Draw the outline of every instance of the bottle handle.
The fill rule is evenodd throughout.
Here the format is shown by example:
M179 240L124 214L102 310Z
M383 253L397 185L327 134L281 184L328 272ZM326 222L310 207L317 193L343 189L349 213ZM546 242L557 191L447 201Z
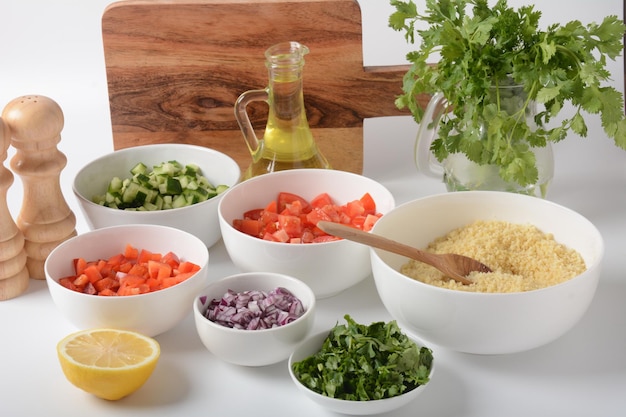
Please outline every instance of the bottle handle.
M434 157L431 150L431 145L434 140L438 130L439 121L445 107L444 105L445 99L442 92L438 92L432 97L427 106L421 121L418 131L415 144L415 160L418 170L429 177L442 178L444 171L442 166Z
M251 155L254 155L258 151L260 143L259 139L257 137L247 112L247 107L249 103L256 101L263 101L267 103L269 99L269 88L259 90L250 90L243 93L239 96L235 103L234 108L235 117L241 130Z

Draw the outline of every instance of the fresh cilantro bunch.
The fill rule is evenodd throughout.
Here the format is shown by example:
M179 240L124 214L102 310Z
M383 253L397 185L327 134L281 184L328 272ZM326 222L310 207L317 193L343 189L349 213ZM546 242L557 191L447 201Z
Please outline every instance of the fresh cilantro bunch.
M395 100L398 108L408 108L419 124L424 112L418 101L418 95L442 92L449 107L439 121L439 136L430 147L440 163L451 153L463 153L472 161L481 165L492 164L499 166L501 178L525 186L537 182L538 173L531 147L544 147L547 143L563 140L570 131L582 137L588 135L584 114L599 114L605 132L618 147L626 149L626 123L622 93L604 83L612 76L606 68L607 59L615 60L623 50L624 23L615 16L607 16L600 24L592 23L585 26L577 20L563 25L553 24L545 30L538 29L541 12L528 5L515 10L502 0L490 7L487 0L426 0L425 12L420 13L413 1L390 0L395 9L389 20L390 27L398 31L404 31L407 42L414 43L416 33L421 39L420 47L406 56L412 65L404 77L403 94ZM512 82L523 86L525 95L521 108L507 112L498 85ZM549 125L550 121L558 116L566 103L573 105L573 114L562 118L561 124ZM526 116L534 102L538 106L528 124ZM429 64L429 58L438 53L441 58L436 65ZM427 29L415 30L419 20L427 24Z
M428 382L433 360L432 351L425 347L419 347L400 330L395 321L385 322L375 322L369 325L358 324L349 315L345 315L346 324L333 327L320 350L315 354L292 365L294 373L302 383L310 389L326 396L339 399L359 401L373 400L393 397L409 391Z

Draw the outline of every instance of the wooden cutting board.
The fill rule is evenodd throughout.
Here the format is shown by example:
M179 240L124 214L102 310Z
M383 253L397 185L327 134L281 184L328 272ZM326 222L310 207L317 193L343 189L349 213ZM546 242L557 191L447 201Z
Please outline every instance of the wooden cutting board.
M144 144L173 142L197 144L221 150L233 157L244 170L252 160L234 116L233 106L239 95L246 90L265 88L269 81L263 53L270 46L283 41L297 41L309 47L303 74L305 103L310 124L319 147L334 168L360 173L363 166L363 120L367 118L407 114L394 106L395 97L401 93L402 79L407 67L390 67L364 68L362 56L362 25L359 4L353 0L219 0L185 1L165 0L155 1L130 0L111 4L102 16L102 30L109 94L114 148L119 149ZM257 103L248 109L257 134L262 136L266 121L267 105ZM393 137L380 138L393 146Z

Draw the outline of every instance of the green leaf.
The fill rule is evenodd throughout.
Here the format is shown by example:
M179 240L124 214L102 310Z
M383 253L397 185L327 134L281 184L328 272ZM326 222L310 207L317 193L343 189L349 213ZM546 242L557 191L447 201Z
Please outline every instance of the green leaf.
M556 98L559 94L560 92L560 88L559 86L556 86L552 87L547 87L541 88L538 92L535 100L539 103L545 103Z
M587 133L587 127L585 123L584 119L580 113L576 113L571 120L570 126L572 130L576 133L581 136L586 137Z
M614 137L616 145L623 149L626 149L626 120L621 120L615 124L615 133L613 137Z
M583 136L587 134L585 114L600 114L604 131L621 148L625 148L626 138L624 100L621 92L606 84L612 77L606 66L608 59L614 60L623 53L623 39L626 27L616 16L607 16L601 22L585 25L576 20L561 24L550 24L544 30L540 24L541 12L531 5L513 8L504 0L498 0L493 4L487 0L425 0L425 9L419 10L413 1L390 0L395 9L390 19L390 27L405 32L406 39L420 38L421 42L406 58L413 64L404 77L402 95L395 101L398 107L409 109L417 122L421 122L424 112L416 98L420 95L441 92L454 111L439 121L438 137L430 147L437 160L442 161L450 154L461 152L471 160L481 164L494 164L499 167L502 179L513 179L524 187L537 176L532 153L519 147L519 142L527 141L536 147L563 140L571 132ZM530 126L524 117L515 116L502 96L494 101L490 99L490 87L508 78L523 85L528 99L539 104L534 121L537 126ZM561 125L549 129L543 128L558 116L562 121ZM439 52L440 60L435 66L428 65L434 52ZM416 30L418 23L428 28ZM520 107L525 111L528 102ZM564 114L573 108L573 114ZM486 133L480 130L487 125Z

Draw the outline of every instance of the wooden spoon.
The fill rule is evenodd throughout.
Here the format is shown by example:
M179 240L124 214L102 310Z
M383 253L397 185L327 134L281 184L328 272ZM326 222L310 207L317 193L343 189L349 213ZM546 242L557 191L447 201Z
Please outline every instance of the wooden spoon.
M323 231L331 235L353 241L401 255L430 265L436 268L444 274L447 278L452 279L463 284L468 285L473 283L465 277L472 271L487 272L491 272L490 268L476 260L462 255L454 254L437 254L424 251L369 232L365 232L356 228L337 223L325 221L319 221L317 225Z

